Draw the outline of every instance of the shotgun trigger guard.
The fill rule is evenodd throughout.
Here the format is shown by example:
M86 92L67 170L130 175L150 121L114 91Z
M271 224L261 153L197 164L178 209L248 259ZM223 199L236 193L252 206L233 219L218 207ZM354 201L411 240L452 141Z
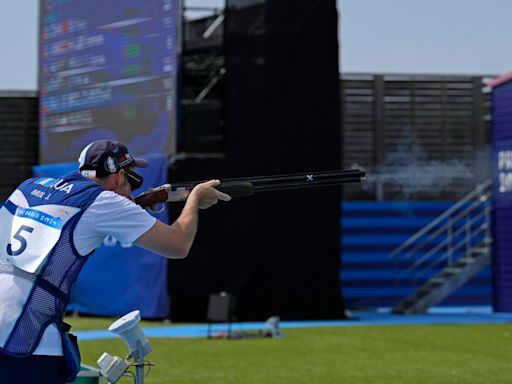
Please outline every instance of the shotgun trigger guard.
M152 213L157 214L163 212L165 209L165 204L163 203L158 203L154 205L155 209L152 208L154 207L147 207L147 210L151 211Z

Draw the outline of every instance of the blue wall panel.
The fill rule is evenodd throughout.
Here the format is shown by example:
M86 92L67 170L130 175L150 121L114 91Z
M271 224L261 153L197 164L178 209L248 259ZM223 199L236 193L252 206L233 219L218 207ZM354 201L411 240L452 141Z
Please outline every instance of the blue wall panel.
M495 311L512 312L512 306L512 82L508 81L497 86L493 89L492 98L493 144L492 156L494 224L494 258L493 264L495 280L494 280L493 303Z
M340 284L347 308L391 306L411 292L413 288L412 276L405 275L399 286L396 285L396 274L410 263L408 261L391 259L388 253L453 205L452 201L405 201L401 202L343 202L342 207L342 222L341 255L342 267L340 273ZM441 305L490 305L492 283L491 268L487 268L445 300ZM423 274L423 280L433 276L433 272Z

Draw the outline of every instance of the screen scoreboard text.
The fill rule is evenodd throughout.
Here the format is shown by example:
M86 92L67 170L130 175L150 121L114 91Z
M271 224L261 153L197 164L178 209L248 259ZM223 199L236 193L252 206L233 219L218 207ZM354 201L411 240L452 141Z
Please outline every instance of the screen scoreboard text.
M134 155L161 154L174 154L176 143L176 86L179 26L178 0L42 0L40 10L39 80L40 98L40 162L44 164L76 161L82 148L90 142L99 139L115 139L125 143Z

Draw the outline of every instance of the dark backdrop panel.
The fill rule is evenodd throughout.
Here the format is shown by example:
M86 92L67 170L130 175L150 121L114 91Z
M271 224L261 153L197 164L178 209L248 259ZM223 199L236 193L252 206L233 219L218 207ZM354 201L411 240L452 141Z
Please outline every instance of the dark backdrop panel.
M171 170L170 180L202 179L338 169L340 164L337 22L335 1L295 1L273 0L241 8L239 2L229 0L226 28L226 158L218 161L182 161ZM262 320L272 315L278 315L285 319L342 318L344 308L339 290L340 192L338 188L316 190L267 193L248 198L241 198L201 213L198 237L188 259L171 263L170 272L172 318L176 321L205 320L208 294L224 290L236 297L235 314L238 320Z
M0 165L2 173L0 180L0 201L4 201L21 182L32 175L32 166L38 163L38 117L39 107L37 94L33 92L4 91L0 93L0 130L1 134L0 147Z

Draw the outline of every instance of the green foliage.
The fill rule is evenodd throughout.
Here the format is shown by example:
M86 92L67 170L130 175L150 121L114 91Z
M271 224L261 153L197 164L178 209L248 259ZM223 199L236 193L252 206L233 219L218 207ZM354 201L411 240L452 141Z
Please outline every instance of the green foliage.
M147 357L154 365L147 380L148 383L188 383L228 384L327 383L376 383L380 384L421 383L429 384L436 383L510 383L512 379L512 366L509 361L512 354L512 332L509 325L471 325L438 326L399 326L318 328L302 329L285 329L287 337L282 339L257 339L225 340L153 338L151 342L155 350ZM105 351L123 357L127 350L121 339L116 340L86 341L80 343L84 363L96 366L95 360ZM126 384L132 381L127 378L119 381Z

